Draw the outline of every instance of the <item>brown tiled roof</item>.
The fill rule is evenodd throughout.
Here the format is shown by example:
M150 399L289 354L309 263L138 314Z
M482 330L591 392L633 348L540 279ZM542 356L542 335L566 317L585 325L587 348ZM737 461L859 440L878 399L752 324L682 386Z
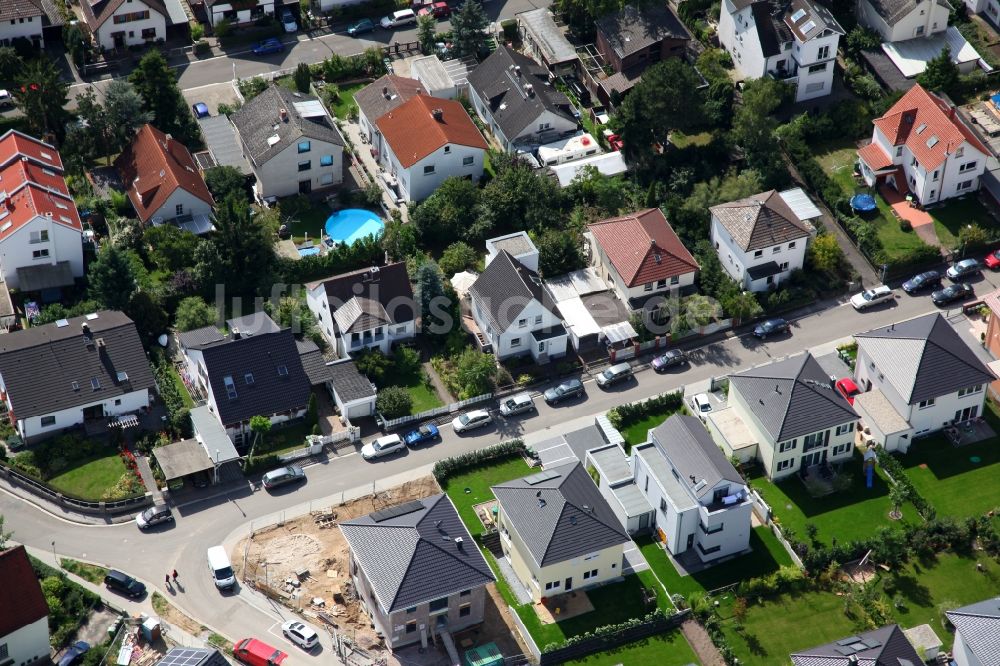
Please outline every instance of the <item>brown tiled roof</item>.
M19 545L0 552L0 637L8 636L17 630L46 617L48 613L48 608L39 583L23 545Z
M453 100L436 98L425 95L418 95L377 120L376 124L402 166L408 168L448 143L487 150L487 144L461 103ZM433 114L440 110L440 119Z
M355 94L354 99L358 106L369 122L374 123L381 117L418 95L427 92L421 82L415 79L391 75L384 75Z
M659 208L652 208L624 216L604 220L590 225L589 229L627 285L632 287L696 271L699 267L694 258L680 240Z
M755 250L811 235L809 229L802 223L775 189L739 200L714 206L710 210L731 235L736 243L745 251Z
M126 0L98 0L94 2L87 0L81 0L80 5L87 23L93 31L103 25ZM162 0L141 0L150 10L161 14L164 18L168 18L168 13Z

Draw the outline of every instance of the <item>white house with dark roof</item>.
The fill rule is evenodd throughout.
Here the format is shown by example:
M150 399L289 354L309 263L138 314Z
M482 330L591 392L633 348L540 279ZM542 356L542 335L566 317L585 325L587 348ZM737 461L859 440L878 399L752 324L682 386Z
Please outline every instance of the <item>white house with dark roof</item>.
M32 564L23 545L15 545L0 551L0 649L1 663L11 666L51 663L50 655L48 617L49 609L38 578L35 574Z
M856 9L858 21L861 25L877 32L884 42L898 42L932 35L947 30L949 17L952 7L948 0L858 0Z
M384 150L382 135L376 123L378 119L420 94L427 94L422 82L415 79L388 74L381 77L357 92L354 97L358 107L358 121L363 135L367 137L371 149L378 155Z
M416 643L426 646L429 641L441 639L457 664L458 660L451 634L482 624L485 612L486 586L496 580L489 566L447 495L439 494L380 510L362 517L340 522L339 527L348 544L350 575L362 605L379 634L392 650Z
M518 580L535 604L545 598L604 583L622 576L624 544L631 542L629 536L581 463L576 462L555 466L523 478L493 486L492 490L498 502L497 523L504 555Z
M987 386L997 378L939 312L927 315L855 335L858 346L855 374L856 383L865 393L855 398L855 408L874 439L888 450L907 451L912 439L982 415ZM891 418L907 423L908 429L894 431L884 425ZM875 411L883 403L887 403L885 415Z
M733 279L750 291L766 291L786 281L792 272L803 267L808 244L815 232L815 227L789 204L785 194L771 190L747 198L711 207L711 240L724 270Z
M162 0L96 0L95 2L85 1L80 4L81 11L97 45L104 50L112 50L153 43L165 40L167 26L171 23L168 10Z
M793 666L918 666L926 662L908 640L903 631L898 625L893 624L861 633L789 655Z
M826 7L813 0L795 0L778 6L769 0L722 0L718 33L721 45L730 53L736 70L745 78L761 78L769 76L791 85L795 90L795 101L800 102L830 95L832 91L839 39L846 33Z
M49 0L7 0L0 3L0 45L9 46L17 39L25 39L36 48L44 49L44 29L50 27L57 27L64 23L54 3Z
M989 666L993 664L1000 664L1000 597L995 597L946 612L947 619L955 629L955 638L952 650L952 658L957 666Z

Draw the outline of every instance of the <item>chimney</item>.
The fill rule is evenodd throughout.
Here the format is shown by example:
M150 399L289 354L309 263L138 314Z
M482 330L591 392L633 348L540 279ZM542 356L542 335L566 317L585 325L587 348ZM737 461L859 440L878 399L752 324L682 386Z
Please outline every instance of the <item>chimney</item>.
M531 84L525 84L525 91L529 97L534 97L534 92L533 85Z
M456 545L459 550L463 550L463 545L464 541L463 537L459 536L454 539L454 541Z
M81 324L81 329L84 336L88 339L92 339L92 333L88 323L83 321Z
M237 340L241 339L242 335L239 329L234 327L231 332L233 340Z
M167 133L165 136L167 142L169 142L173 140L172 134L171 133Z
M514 71L516 75L516 76L520 77L521 75L521 68L518 64L514 66Z
M433 118L438 122L443 122L443 110L440 108L434 108L431 113Z
M389 100L391 98L388 87L386 86L382 88L382 93L385 99Z
M288 122L288 113L287 109L283 108L281 108L279 112L280 116L282 122Z

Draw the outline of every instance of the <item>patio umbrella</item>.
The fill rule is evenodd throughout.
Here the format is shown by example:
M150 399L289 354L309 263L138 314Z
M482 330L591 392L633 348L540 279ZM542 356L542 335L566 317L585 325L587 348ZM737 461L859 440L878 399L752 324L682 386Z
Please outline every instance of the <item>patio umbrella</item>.
M479 276L477 274L469 271L463 271L458 273L457 273L451 278L450 283L460 298L464 298L471 287Z

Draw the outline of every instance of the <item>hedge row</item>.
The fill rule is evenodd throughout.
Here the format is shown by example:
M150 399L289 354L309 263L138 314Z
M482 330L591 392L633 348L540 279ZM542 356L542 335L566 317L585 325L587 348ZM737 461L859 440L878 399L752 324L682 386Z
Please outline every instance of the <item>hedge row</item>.
M605 625L586 632L569 637L563 641L546 644L541 650L542 654L547 653L578 644L589 642L595 639L611 637L615 635L643 625L665 619L667 616L664 611L657 609L640 618L631 618L621 623Z
M257 455L247 459L244 466L244 473L247 474L260 471L267 471L279 467L281 463L278 458L277 454L269 453L270 454Z
M908 490L910 502L925 520L933 520L936 516L936 511L925 498L921 496L910 480L898 459L882 447L877 447L876 451L878 463L895 484Z
M434 466L432 472L439 484L443 484L446 480L455 475L473 468L525 455L526 447L521 439L513 439L482 449L438 461Z
M643 401L624 404L612 409L608 413L608 419L616 429L623 430L651 415L668 411L679 411L683 406L683 392L674 392L659 395Z

